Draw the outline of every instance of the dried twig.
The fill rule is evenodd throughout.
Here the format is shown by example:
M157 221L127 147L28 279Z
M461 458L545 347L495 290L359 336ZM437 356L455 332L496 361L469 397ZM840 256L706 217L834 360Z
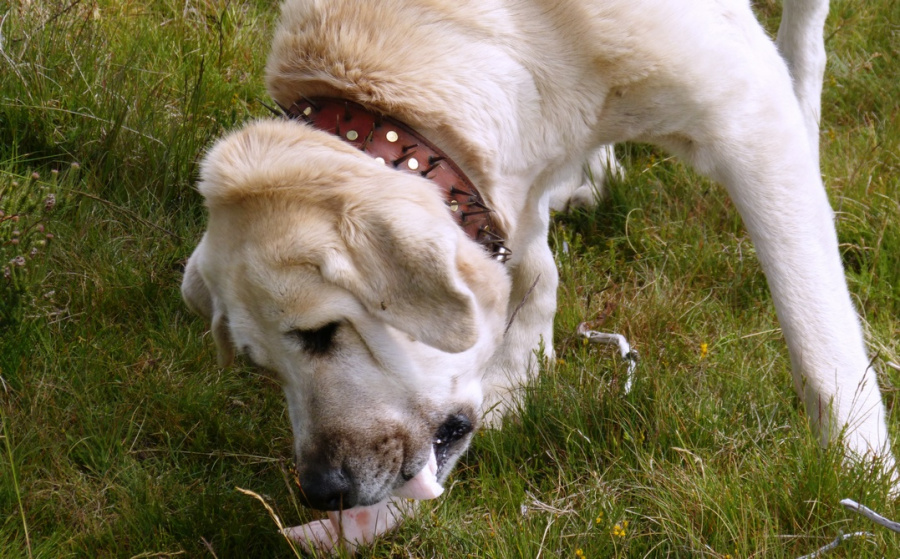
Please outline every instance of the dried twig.
M814 559L833 549L837 548L844 540L857 537L862 537L866 538L875 536L873 534L866 532L854 532L847 534L839 534L837 538L832 542L809 554L803 556L797 559Z
M508 333L509 330L512 325L515 318L518 313L525 304L528 299L535 288L541 276L538 274L534 281L524 295L522 299L512 313L508 321L504 334Z
M526 492L527 497L531 499L530 505L524 503L520 505L520 512L524 517L531 510L535 510L553 514L556 515L562 515L574 513L576 511L569 505L564 508L559 508L543 502L539 500L530 492Z
M549 531L552 525L555 521L557 517L555 516L550 516L547 523L546 527L544 531L539 545L539 549L535 559L540 559L544 549L544 544Z
M213 557L215 559L219 559L213 547L209 541L202 537L201 536L201 541Z
M843 499L840 503L846 508L853 511L882 526L896 532L900 532L900 523L892 521L876 513L870 509L850 499ZM803 556L797 559L813 559L819 557L825 553L838 547L840 543L847 539L857 537L869 538L874 537L874 534L867 532L854 532L847 534L839 534L834 541L810 554Z
M850 499L843 499L840 503L846 508L855 512L884 527L896 532L900 532L900 523L892 521L876 513L870 509Z
M294 554L299 558L300 556L298 551L295 546L293 541L286 535L285 527L281 519L263 497L253 491L244 489L239 487L234 488L239 492L254 498L262 504L279 529L279 533L282 535L289 545Z
M633 375L638 359L638 353L634 350L632 350L626 338L620 334L599 332L588 330L587 323L581 323L577 329L577 333L592 342L618 346L621 357L628 362L625 384L624 385L624 393L629 393L632 387Z

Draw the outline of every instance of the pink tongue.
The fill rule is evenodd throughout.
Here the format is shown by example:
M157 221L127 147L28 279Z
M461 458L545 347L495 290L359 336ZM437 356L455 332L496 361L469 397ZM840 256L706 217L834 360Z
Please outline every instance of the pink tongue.
M283 530L284 535L300 544L305 550L315 552L330 552L342 547L352 553L357 546L370 543L379 535L393 528L412 508L412 503L391 498L371 506L361 506L341 511L329 511L327 520L317 520L307 524Z
M396 490L395 489L393 496L418 500L426 500L435 498L443 493L443 487L438 483L436 478L437 468L436 457L432 448L429 459L425 467L417 474L405 484Z

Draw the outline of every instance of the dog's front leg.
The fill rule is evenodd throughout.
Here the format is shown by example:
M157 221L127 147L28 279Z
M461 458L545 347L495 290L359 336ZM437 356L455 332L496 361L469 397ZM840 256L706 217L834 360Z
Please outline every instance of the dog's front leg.
M512 288L507 315L508 322L502 344L495 353L484 374L483 383L485 397L483 410L485 426L496 427L506 410L515 409L520 402L522 387L538 373L538 358L553 359L553 321L556 310L556 294L558 283L558 272L547 239L550 218L547 196L534 196L518 220L517 233L510 245L514 247L513 258L508 264L512 280Z

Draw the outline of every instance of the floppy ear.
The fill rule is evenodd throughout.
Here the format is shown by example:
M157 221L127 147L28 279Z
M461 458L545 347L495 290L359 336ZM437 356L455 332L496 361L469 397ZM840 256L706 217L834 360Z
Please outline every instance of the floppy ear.
M211 322L211 330L217 349L217 362L220 367L227 367L233 363L235 356L234 345L229 332L227 314L210 291L198 268L198 255L202 249L203 240L187 262L181 287L182 297L190 310Z
M402 222L371 213L364 215L346 213L341 217L340 231L348 251L333 251L326 255L321 267L324 276L355 294L373 315L422 342L446 352L457 353L472 347L478 339L474 296L462 279L457 268L457 245L462 233L443 216L414 222L415 211L405 215Z

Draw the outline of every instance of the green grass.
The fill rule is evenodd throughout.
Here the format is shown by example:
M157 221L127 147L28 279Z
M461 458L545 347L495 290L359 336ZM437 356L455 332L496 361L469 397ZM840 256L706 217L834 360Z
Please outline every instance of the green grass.
M0 277L0 421L0 557L294 557L260 502L234 489L239 486L263 495L289 525L307 521L311 514L296 507L287 471L291 434L279 387L247 368L216 370L214 349L202 322L188 313L179 298L180 269L203 229L202 203L192 186L202 149L226 129L267 112L255 99L264 97L262 70L276 10L270 2L93 0L0 6L0 208L55 235L47 246L36 233L14 246L12 221L0 221L0 255L4 264L27 247L41 249L19 271L14 289ZM531 389L521 414L498 431L481 432L438 501L424 503L421 515L361 555L376 557L578 557L756 557L800 557L830 542L842 532L869 531L872 538L848 540L826 557L898 557L900 537L844 510L837 502L848 497L897 519L900 506L887 498L885 481L864 467L846 470L835 450L819 449L791 387L787 353L752 245L724 191L647 146L618 146L628 174L597 210L557 217L551 236L562 273L555 364ZM891 0L863 3L841 0L833 4L828 33L829 66L823 105L822 158L852 292L866 317L866 332L876 357L895 439L900 423L894 411L900 374L885 363L899 363L900 317L900 4ZM608 347L583 345L572 332L583 320L626 335L642 357L634 390L623 395L624 365ZM770 29L777 27L777 5L758 5ZM42 208L49 192L58 200L51 212Z

